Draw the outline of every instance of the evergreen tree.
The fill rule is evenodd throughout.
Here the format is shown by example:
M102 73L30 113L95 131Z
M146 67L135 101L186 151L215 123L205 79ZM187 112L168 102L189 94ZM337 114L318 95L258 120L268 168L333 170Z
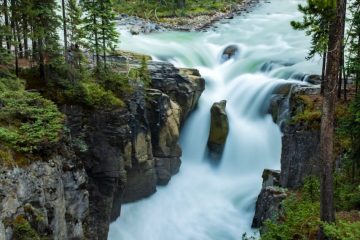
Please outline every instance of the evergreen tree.
M112 0L101 0L97 1L93 0L81 0L80 5L85 16L83 20L84 26L85 37L87 41L88 46L94 53L96 60L96 65L99 66L100 62L100 57L101 51L103 55L104 61L106 61L106 54L109 50L114 48L118 38L118 34L115 29L114 18L115 20L115 15L113 9L113 5L114 5Z
M348 37L349 43L347 61L347 70L348 74L352 76L354 78L355 82L355 90L357 94L359 86L360 78L360 9L360 0L356 0L352 2L349 8L351 13L352 18L350 20L351 22L351 26L348 32Z
M343 15L345 11L346 0L337 0L336 6L332 10L334 14L330 21L329 28L328 48L324 86L324 93L320 134L320 167L322 171L320 179L321 183L320 194L321 192L320 205L320 217L323 222L330 223L335 222L334 195L333 170L334 172L334 128L335 120L336 84L339 77L339 73L341 68L340 64L341 50L342 52L343 35L344 31L342 31L343 21L344 20ZM326 239L326 238L321 228L320 230L319 239Z
M300 12L304 14L302 22L292 21L291 24L294 29L299 30L305 30L306 35L311 36L311 47L307 59L310 59L314 57L318 54L322 57L323 61L322 66L322 77L321 92L323 92L323 86L326 63L326 56L328 48L328 39L329 23L334 14L332 10L334 6L334 1L328 1L308 0L306 5L299 5L298 8Z
M32 33L31 39L33 43L33 52L36 60L39 66L40 76L43 81L46 82L45 65L53 63L59 56L61 52L59 42L58 29L60 26L60 19L58 15L57 16L57 11L59 8L56 0L33 0L31 9L30 14Z
M73 45L82 45L82 41L84 37L84 32L82 29L82 12L80 7L77 2L77 0L68 0L67 3L66 8L67 16L68 38L69 42Z

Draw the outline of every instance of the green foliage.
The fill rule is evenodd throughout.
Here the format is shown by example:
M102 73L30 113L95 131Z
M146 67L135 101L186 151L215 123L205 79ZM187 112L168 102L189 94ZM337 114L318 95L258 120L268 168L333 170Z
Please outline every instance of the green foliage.
M88 107L95 108L125 107L124 103L121 99L121 92L117 92L126 89L127 86L125 82L124 77L114 72L109 68L105 70L98 68L93 71L88 69L72 69L68 64L63 64L51 69L53 74L48 83L45 94L50 99L51 99L58 104L82 104Z
M317 100L315 100L306 95L299 95L298 97L297 95L295 101L297 106L302 106L302 108L297 112L295 116L292 117L291 122L294 124L302 123L311 129L318 128L320 127L321 116L321 112L316 104L315 104Z
M339 119L339 126L337 130L338 137L344 141L347 141L347 145L348 149L347 148L348 159L352 161L352 165L354 172L357 175L359 175L358 169L356 173L356 168L359 168L360 164L360 140L359 142L360 136L360 92L354 98L348 108L346 113Z
M94 82L88 81L84 82L80 82L80 87L83 97L83 102L90 106L107 107L118 106L123 108L124 104L121 100L114 96L114 94L110 91L105 90L103 87L98 84Z
M77 0L68 0L66 5L67 19L67 23L69 38L70 43L72 44L76 44L83 45L83 40L85 32L83 31L82 26L83 21L82 20L82 11L79 5Z
M115 28L115 18L114 5L113 0L101 0L97 1L89 0L80 0L80 5L82 10L84 14L84 17L82 21L84 26L85 39L87 43L88 48L94 52L96 57L96 63L99 67L100 52L105 57L107 52L114 50L118 41L119 34Z
M277 222L271 221L267 221L261 231L264 233L260 236L262 240L272 240L277 239L281 240L298 239L308 240L313 238L316 234L320 223L319 214L320 210L319 197L319 181L314 178L308 178L305 182L301 192L292 194L283 201L284 214Z
M339 221L335 224L324 224L324 228L325 234L333 240L355 240L360 239L360 221L352 222Z
M24 91L6 91L0 93L0 103L1 107L0 116L0 142L11 147L13 149L20 152L31 152L51 143L55 143L59 140L61 131L63 126L63 116L58 110L55 104L50 101L43 98L37 93L31 93Z
M13 223L13 239L16 240L40 240L40 237L36 231L32 228L30 224L24 217L20 215L19 217L18 215Z
M17 78L13 77L8 77L4 78L0 77L0 92L11 91L24 90L24 82Z
M334 17L335 13L334 9L335 9L336 0L308 0L306 5L299 5L298 8L300 12L304 14L302 22L292 21L291 23L292 27L297 30L305 30L305 34L312 37L311 42L312 46L311 47L308 55L308 59L312 58L317 54L323 55L327 51L328 39L328 31L330 19Z

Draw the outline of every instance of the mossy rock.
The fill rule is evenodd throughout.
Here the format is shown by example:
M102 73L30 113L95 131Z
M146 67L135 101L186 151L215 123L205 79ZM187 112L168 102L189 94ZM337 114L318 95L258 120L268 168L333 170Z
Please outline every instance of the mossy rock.
M210 131L207 145L210 151L214 158L219 158L221 155L226 142L227 137L229 132L229 124L227 115L225 110L226 106L226 102L225 100L220 102L214 103L211 109L211 120Z

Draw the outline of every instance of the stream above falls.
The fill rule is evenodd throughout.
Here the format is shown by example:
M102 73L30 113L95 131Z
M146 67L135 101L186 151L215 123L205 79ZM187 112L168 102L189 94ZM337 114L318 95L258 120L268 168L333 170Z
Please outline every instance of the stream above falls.
M173 177L167 186L157 188L157 193L146 199L122 206L121 217L110 226L109 240L240 240L245 232L251 235L257 230L250 227L254 213L256 199L261 189L261 175L265 168L280 169L281 139L281 131L267 112L272 93L279 85L304 79L304 74L319 74L321 61L317 59L305 61L310 44L310 40L304 33L292 30L290 20L301 19L301 15L297 10L297 4L306 2L302 0L272 0L268 3L262 2L249 13L216 24L213 29L206 32L168 32L134 36L122 31L120 49L151 55L154 60L171 62L177 67L197 68L206 81L206 87L197 108L187 120L181 131L180 144L183 150L182 165L179 173ZM226 111L228 115L230 130L220 164L216 167L212 166L207 158L206 149L210 123L210 109L213 103L227 99ZM230 45L238 49L235 55L228 60L221 54Z

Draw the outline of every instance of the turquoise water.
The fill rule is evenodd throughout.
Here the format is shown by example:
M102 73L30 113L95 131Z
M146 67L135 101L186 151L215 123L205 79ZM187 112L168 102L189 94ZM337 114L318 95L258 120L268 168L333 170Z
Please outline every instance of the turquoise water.
M121 217L110 226L109 240L240 240L244 232L251 234L257 231L251 227L256 198L261 188L261 175L264 168L280 169L281 133L279 128L266 113L272 91L278 86L293 80L298 73L319 73L321 60L317 59L310 62L305 61L310 40L303 33L292 30L288 22L302 17L296 10L298 4L305 1L295 0L273 0L268 3L261 3L250 13L218 24L215 30L198 33L192 32L188 33L174 32L135 36L122 32L120 48L150 55L156 60L168 61L179 67L190 67L199 69L206 82L206 89L201 98L197 110L190 116L182 130L180 142L183 150L181 172L172 179L167 187L158 187L157 193L149 198L134 203L123 205ZM227 110L230 126L230 131L220 165L216 168L212 167L206 158L205 152L210 120L210 108L213 103L222 100L227 100ZM235 58L225 62L221 61L221 53L228 45L236 45L240 52Z

